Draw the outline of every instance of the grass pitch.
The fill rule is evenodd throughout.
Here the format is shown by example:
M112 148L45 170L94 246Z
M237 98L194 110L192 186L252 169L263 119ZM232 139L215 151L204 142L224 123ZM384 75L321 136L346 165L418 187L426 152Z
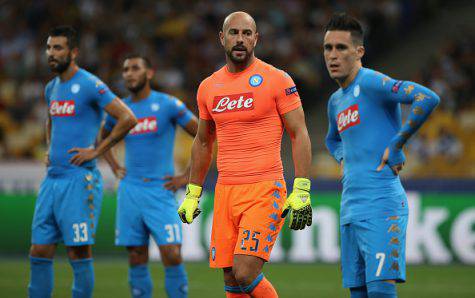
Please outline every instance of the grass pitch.
M341 288L341 277L339 265L307 264L267 264L265 268L266 277L273 283L281 298L292 297L349 297L349 292ZM475 297L475 266L450 265L452 266L410 266L407 270L408 283L398 286L399 297L413 297L422 298L451 297L456 298ZM95 265L96 279L94 297L98 298L119 297L130 297L127 281L127 262L125 258L105 259L98 256ZM29 277L29 264L27 258L8 258L2 257L0 261L0 297L7 298L26 297ZM224 297L221 271L208 268L207 263L188 263L186 266L189 278L189 297ZM72 272L67 260L61 258L55 261L55 283L53 297L71 297L71 290ZM166 297L163 282L163 271L160 263L151 263L151 270L154 283L154 297Z

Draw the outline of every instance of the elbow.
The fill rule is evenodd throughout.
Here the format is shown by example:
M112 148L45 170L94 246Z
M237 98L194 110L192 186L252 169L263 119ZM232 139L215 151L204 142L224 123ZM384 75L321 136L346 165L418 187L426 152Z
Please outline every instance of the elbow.
M137 118L132 114L131 114L127 116L125 120L126 124L126 125L128 129L129 130L136 126L138 122Z

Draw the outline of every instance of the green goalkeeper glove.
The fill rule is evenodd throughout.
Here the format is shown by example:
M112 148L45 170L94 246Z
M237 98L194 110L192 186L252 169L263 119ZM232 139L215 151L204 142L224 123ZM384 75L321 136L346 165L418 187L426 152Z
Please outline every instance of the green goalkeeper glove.
M180 206L177 211L180 218L183 223L191 224L196 217L202 212L198 207L200 198L202 191L202 187L194 184L189 183L187 186L185 198Z
M295 178L294 181L293 191L287 199L282 209L281 217L283 218L290 212L289 228L295 230L301 230L305 228L305 226L310 226L312 223L312 212L310 196L310 187L311 183L309 179L305 178Z

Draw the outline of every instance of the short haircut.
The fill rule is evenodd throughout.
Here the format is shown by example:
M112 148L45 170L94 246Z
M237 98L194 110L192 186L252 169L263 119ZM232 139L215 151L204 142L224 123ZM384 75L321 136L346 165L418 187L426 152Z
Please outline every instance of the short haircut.
M364 37L364 33L361 25L359 21L355 18L344 13L335 13L331 18L325 28L325 32L330 31L350 31L352 39L354 44L363 45Z
M151 69L152 67L152 65L150 59L144 55L137 53L132 53L127 55L126 56L124 60L124 61L128 59L135 59L137 58L142 59L143 62L147 69Z
M77 32L73 27L69 26L58 26L53 28L52 28L49 33L49 37L54 37L63 36L67 38L67 42L69 49L79 48L79 40Z

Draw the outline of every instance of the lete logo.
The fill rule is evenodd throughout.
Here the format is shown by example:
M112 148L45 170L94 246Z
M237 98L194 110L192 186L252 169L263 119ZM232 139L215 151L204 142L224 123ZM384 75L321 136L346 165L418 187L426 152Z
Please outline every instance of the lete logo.
M66 116L75 116L75 104L74 100L53 100L51 102L49 111L51 116L61 116L59 117Z
M360 120L358 106L356 103L338 114L337 119L337 125L339 133L343 132L345 130L350 127L351 127L360 123Z
M150 116L152 117L147 117L138 119L138 122L134 128L130 130L129 134L134 135L149 133L158 131L157 130L157 121L155 116Z
M246 110L254 110L254 104L253 93L242 93L240 94L226 95L222 96L218 96L214 97L212 113L217 113L234 112Z

